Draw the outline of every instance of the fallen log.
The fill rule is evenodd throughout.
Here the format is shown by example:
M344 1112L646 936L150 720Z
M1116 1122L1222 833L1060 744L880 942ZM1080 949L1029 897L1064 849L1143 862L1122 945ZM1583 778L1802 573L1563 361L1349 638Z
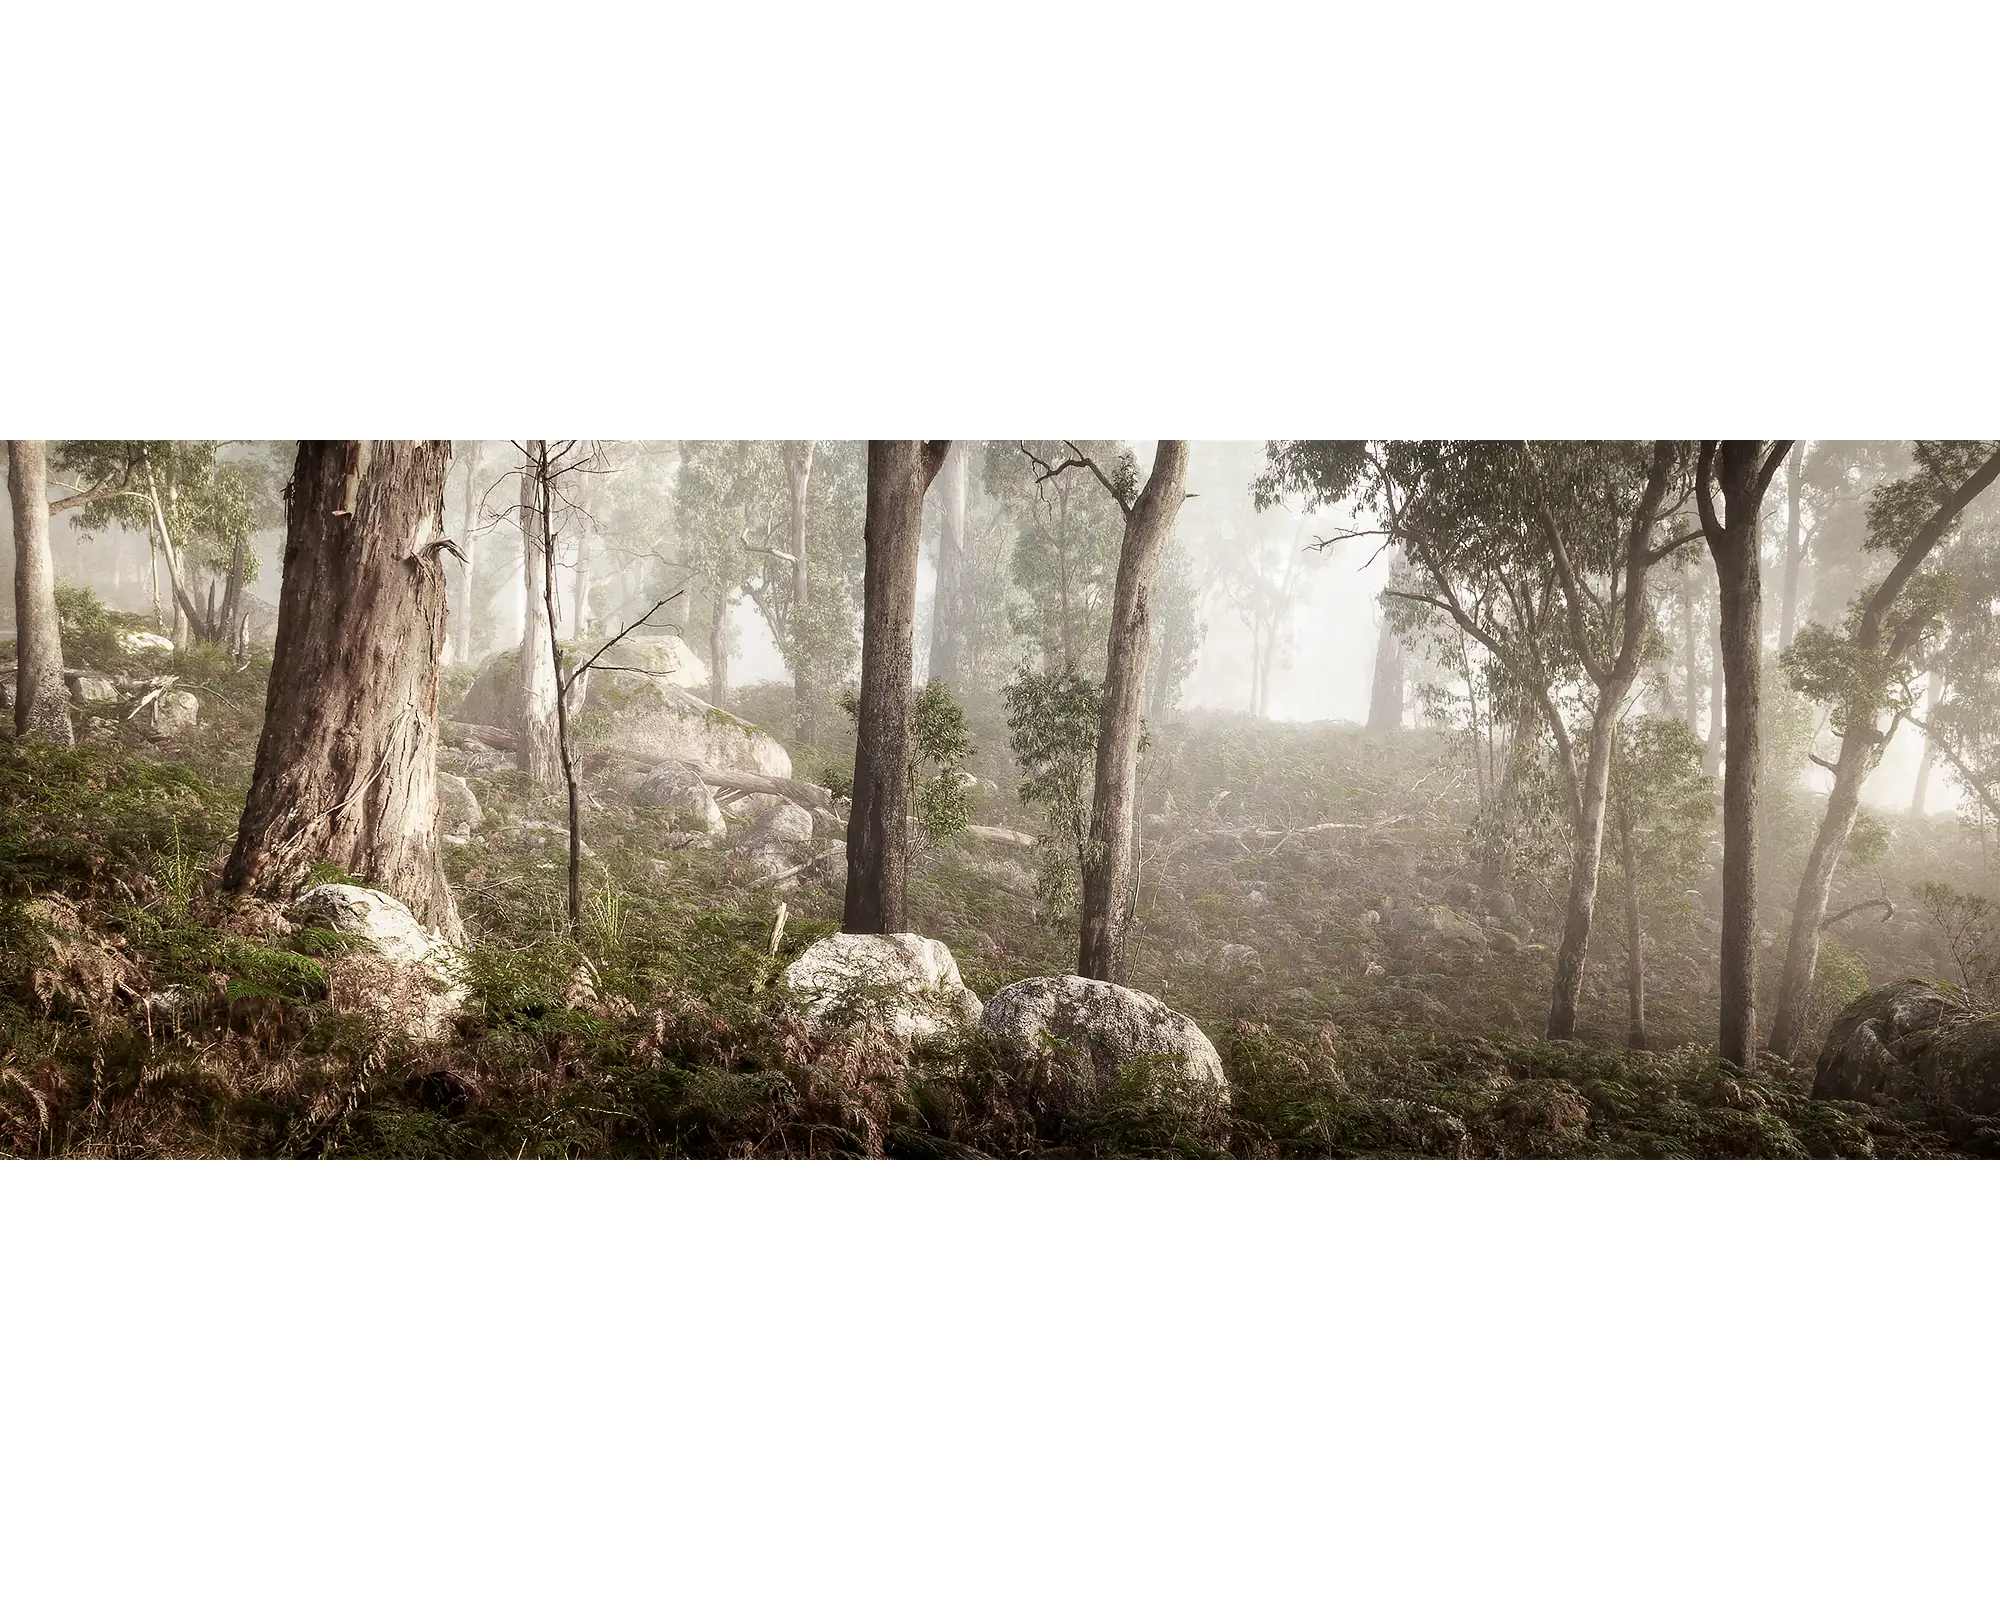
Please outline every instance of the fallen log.
M1035 836L1012 828L988 825L968 824L964 830L968 836L986 843L1002 844L1024 848L1033 848L1037 842Z

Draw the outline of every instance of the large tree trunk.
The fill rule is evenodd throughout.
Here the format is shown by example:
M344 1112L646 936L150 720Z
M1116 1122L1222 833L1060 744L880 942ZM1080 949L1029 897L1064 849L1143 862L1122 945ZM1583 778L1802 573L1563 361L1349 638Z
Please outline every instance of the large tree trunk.
M417 917L455 942L463 935L438 850L436 776L438 674L445 628L445 579L438 553L450 441L301 441L289 496L287 542L277 638L253 780L223 885L276 899L297 894L318 862L329 862L401 899Z
M520 660L520 720L523 737L516 761L540 787L553 786L560 774L556 686L551 650L551 633L544 595L546 566L539 478L546 471L547 441L531 439L526 446L529 456L520 473L519 519L523 537L524 624Z
M1366 727L1371 732L1397 731L1402 727L1404 707L1404 667L1400 640L1385 616L1379 630Z
M907 932L906 891L909 709L912 673L912 634L924 494L941 467L949 441L871 440L868 447L863 636L855 774L847 843L848 872L842 929L850 934Z
M1761 441L1719 441L1712 451L1725 508L1720 519L1712 519L1705 500L1703 521L1719 587L1720 639L1724 683L1722 928L1721 933L1719 1052L1738 1067L1750 1064L1755 1056L1755 985L1759 794L1761 778L1760 715L1762 650L1759 536L1760 509L1769 478Z
M795 736L801 744L808 743L813 720L811 666L806 660L803 641L807 635L811 588L807 551L807 501L816 441L787 441L783 450L788 482L788 545L791 558L791 593L787 619L791 640Z
M1926 732L1910 808L1912 816L1921 817L1927 813L1928 788L1935 756L1933 736ZM1945 684L1942 672L1934 668L1928 674L1925 722L1927 730L1939 712L1943 701Z
M1188 455L1187 441L1160 440L1149 478L1127 514L1113 598L1087 857L1082 879L1078 975L1112 983L1120 980L1134 878L1133 810L1140 723L1139 709L1153 633L1150 614L1151 589L1184 494Z
M927 676L929 681L955 686L958 680L963 598L962 593L968 489L968 442L954 442L943 466L940 484L943 518L939 546Z
M15 621L17 658L15 728L17 738L73 745L74 739L65 690L59 619L55 604L52 561L50 556L46 440L11 440L8 447L10 496L13 516Z

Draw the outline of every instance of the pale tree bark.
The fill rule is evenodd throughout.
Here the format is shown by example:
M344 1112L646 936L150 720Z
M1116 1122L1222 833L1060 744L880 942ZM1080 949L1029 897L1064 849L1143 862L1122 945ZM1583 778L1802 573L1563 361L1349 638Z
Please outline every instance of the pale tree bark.
M801 643L806 628L811 591L807 547L807 502L816 441L785 441L783 452L788 482L788 546L791 559L791 593L787 619L792 638L795 736L802 743L807 742L812 722L812 686Z
M909 711L913 665L912 640L924 495L943 464L949 441L871 440L868 447L863 634L855 774L847 843L848 872L842 929L850 934L907 932L906 892L908 824Z
M1787 460L1787 523L1781 598L1779 650L1789 647L1796 633L1800 587L1805 550L1802 529L1802 502L1804 451L1795 447Z
M1709 644L1708 719L1704 742L1703 774L1711 779L1720 775L1722 768L1725 715L1725 682L1719 606L1716 625L1710 632Z
M1634 818L1629 799L1619 804L1617 822L1620 844L1624 902L1628 1016L1627 1046L1632 1050L1648 1049L1648 1034L1645 1009L1646 987L1640 895Z
M1564 1040L1574 1036L1600 875L1611 763L1626 702L1641 665L1650 614L1647 603L1648 573L1662 553L1653 550L1650 535L1665 505L1679 453L1673 441L1656 441L1651 472L1626 533L1623 563L1623 589L1617 654L1607 662L1592 645L1586 620L1587 597L1569 556L1559 523L1544 501L1541 513L1567 601L1566 611L1573 645L1596 689L1587 754L1579 790L1577 820L1563 934L1557 951L1547 1037Z
M542 507L538 475L547 471L547 441L530 439L525 446L528 458L520 472L519 518L523 542L524 623L520 660L520 719L522 739L516 762L540 787L553 787L560 775L560 760L556 685L551 646L551 628L544 598L546 558L542 528Z
M710 674L708 701L715 706L726 710L730 692L728 627L730 600L727 590L718 589L712 597L708 625L708 651Z
M1089 836L1082 880L1078 975L1112 983L1120 980L1134 884L1135 851L1133 825L1141 699L1152 642L1151 590L1176 516L1185 497L1188 442L1161 439L1146 484L1128 507L1113 597Z
M1380 627L1371 686L1370 703L1366 726L1369 732L1386 732L1402 728L1404 708L1404 668L1400 641L1385 616Z
M962 595L967 513L970 441L953 442L938 481L943 515L939 546L927 675L928 681L955 686L958 681L963 601Z
M477 571L476 497L478 475L483 454L482 441L470 441L471 448L464 464L460 546L463 555L461 591L462 599L455 618L454 639L456 658L463 663L472 663L475 582Z
M1910 808L1912 816L1921 817L1927 813L1928 787L1934 763L1935 750L1933 736L1926 730ZM1935 668L1928 673L1926 699L1925 726L1927 730L1938 713L1944 698L1945 684L1942 672Z
M1697 587L1691 572L1683 577L1680 596L1683 633L1683 716L1691 735L1701 736L1697 596Z
M1861 789L1892 738L1901 713L1883 730L1879 705L1870 697L1846 706L1840 747L1833 765L1833 786L1795 899L1785 961L1768 1049L1790 1058L1801 1045L1833 879L1858 812ZM2000 452L1995 452L1947 497L1900 554L1896 563L1862 605L1851 643L1864 661L1882 648L1896 606L1914 576L1966 508L2000 476ZM1921 616L1904 619L1886 641L1890 662L1901 661L1917 646L1925 619Z
M439 554L450 441L301 441L289 495L287 542L276 645L254 775L223 885L273 899L296 895L319 862L329 862L403 901L418 919L457 943L463 936L438 849L436 771L438 678L445 631L445 577Z
M1791 441L1702 441L1696 477L1701 523L1718 579L1721 658L1724 682L1722 926L1721 930L1719 1052L1737 1066L1751 1065L1755 1056L1755 932L1758 886L1758 823L1761 774L1760 719L1762 653L1761 584L1758 531L1762 503L1775 472L1791 449ZM1720 514L1713 500L1717 486L1723 499Z
M47 441L9 440L8 453L15 561L14 578L17 666L14 722L17 738L70 745L75 744L65 691L59 619L55 604L53 570L49 544L49 506L47 490Z

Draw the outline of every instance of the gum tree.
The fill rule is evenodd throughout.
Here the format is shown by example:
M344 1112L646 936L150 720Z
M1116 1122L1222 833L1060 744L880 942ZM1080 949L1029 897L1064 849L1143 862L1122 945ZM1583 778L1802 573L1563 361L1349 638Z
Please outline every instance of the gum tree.
M907 931L907 870L913 629L924 495L943 464L949 441L871 440L868 445L864 532L863 631L855 774L847 842L848 873L842 927L848 933L898 933Z
M1869 548L1893 557L1888 573L1856 599L1843 630L1812 623L1803 629L1784 659L1796 688L1828 706L1840 746L1834 759L1812 758L1832 774L1832 785L1795 899L1785 961L1768 1049L1789 1058L1801 1044L1832 883L1858 811L1861 789L1903 720L1916 709L1909 668L1918 647L1943 610L1949 593L1927 566L1965 512L2000 476L2000 441L1918 441L1913 450L1914 472L1874 490L1868 505Z
M300 441L288 499L285 569L275 650L254 774L223 883L229 890L285 899L299 892L318 863L329 862L403 900L418 919L457 943L463 936L438 847L436 773L439 672L444 644L446 603L442 554L456 552L443 532L444 488L450 461L450 441Z
M1748 1065L1755 1056L1755 983L1762 645L1760 518L1770 483L1791 450L1792 441L1700 441L1694 480L1702 530L1718 578L1723 689L1723 880L1720 973L1719 1051L1733 1065Z

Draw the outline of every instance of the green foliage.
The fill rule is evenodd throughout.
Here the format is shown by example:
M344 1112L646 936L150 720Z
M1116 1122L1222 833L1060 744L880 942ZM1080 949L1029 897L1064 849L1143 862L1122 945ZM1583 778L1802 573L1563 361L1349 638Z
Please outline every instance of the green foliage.
M89 587L56 582L55 601L66 661L72 664L108 664L116 662L122 653L120 638L123 628L119 619L103 604Z
M1037 897L1045 914L1055 920L1066 916L1077 906L1083 870L1088 863L1090 810L1103 701L1102 685L1069 667L1042 671L1021 671L1003 690L1010 744L1022 779L1017 789L1020 801L1040 814L1045 824L1038 848Z
M986 453L984 489L1004 507L1013 524L1012 575L1017 597L1009 612L1014 632L1036 652L1042 669L1101 673L1107 647L1110 606L1124 530L1124 516L1118 501L1083 467L1073 467L1046 478L1027 452L1053 468L1081 453L1095 462L1128 500L1137 492L1138 468L1129 451L1112 440L1077 441L1033 440L996 442Z
M911 790L914 823L926 841L934 847L962 832L971 819L970 794L963 781L963 769L974 753L963 709L947 684L932 681L914 695L910 713Z
M1933 880L1918 885L1918 901L1930 919L1932 945L1953 970L1966 993L1978 1002L1989 1005L2000 1004L2000 906L1985 896Z

